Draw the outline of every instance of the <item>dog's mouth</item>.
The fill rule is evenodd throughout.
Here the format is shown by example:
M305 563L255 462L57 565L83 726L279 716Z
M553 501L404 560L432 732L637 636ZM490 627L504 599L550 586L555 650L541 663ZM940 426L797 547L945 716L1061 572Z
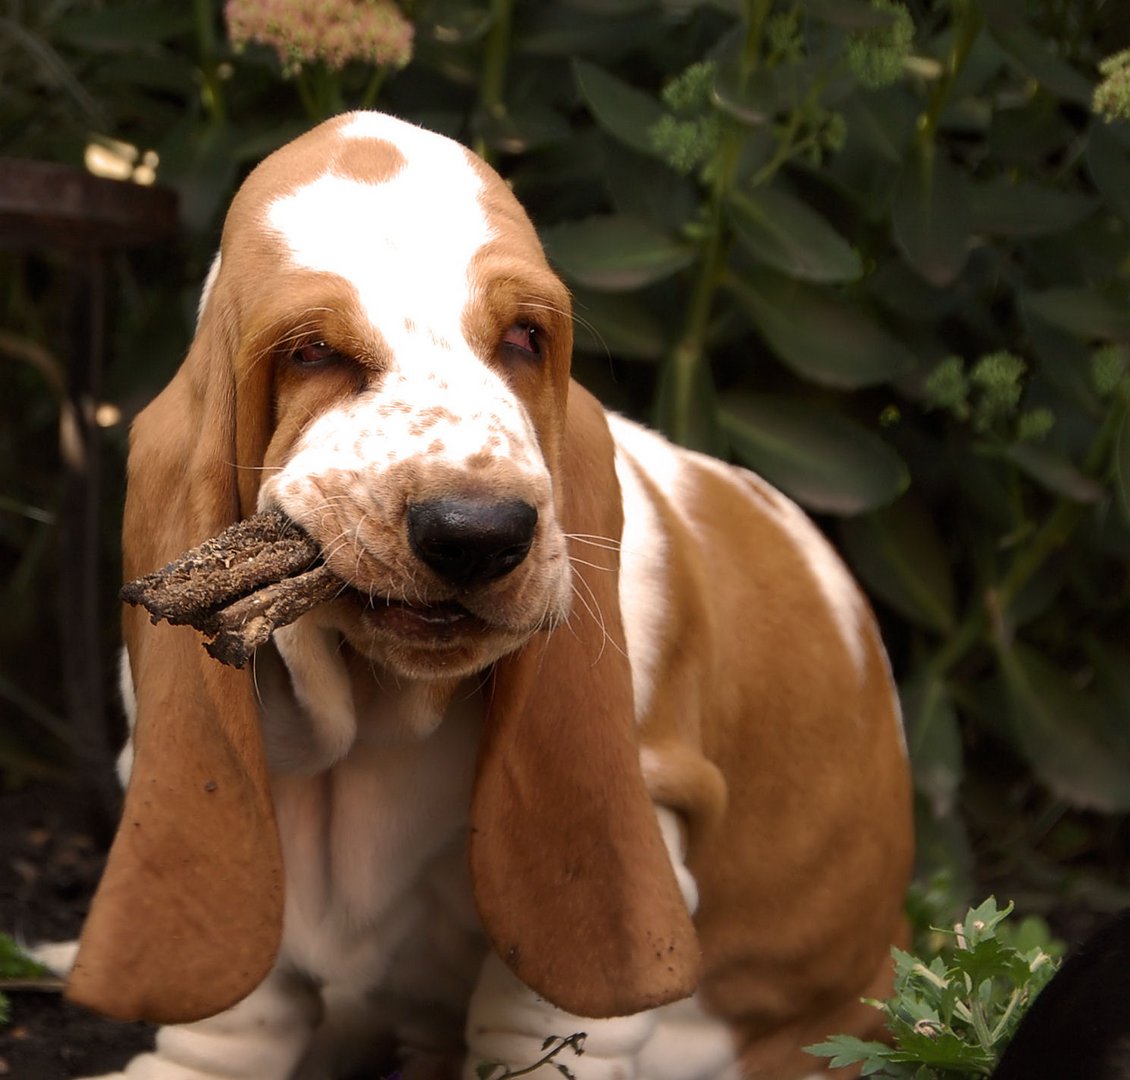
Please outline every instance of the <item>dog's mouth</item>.
M483 635L492 629L488 622L455 600L415 603L400 599L378 596L372 597L352 587L349 591L360 610L360 616L367 629L378 634L410 639L420 643L431 640L439 644L449 643L452 639Z

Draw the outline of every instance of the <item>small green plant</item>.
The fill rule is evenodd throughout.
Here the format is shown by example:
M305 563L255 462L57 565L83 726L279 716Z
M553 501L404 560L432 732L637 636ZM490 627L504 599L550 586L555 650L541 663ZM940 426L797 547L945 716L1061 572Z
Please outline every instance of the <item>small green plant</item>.
M585 1032L579 1032L566 1037L552 1035L547 1037L542 1044L542 1055L538 1060L527 1066L513 1070L500 1062L481 1062L476 1069L476 1076L481 1080L508 1080L529 1075L544 1067L552 1067L568 1080L574 1080L574 1074L565 1064L555 1059L568 1047L577 1057L584 1053Z
M992 896L945 933L951 947L928 961L894 948L895 995L886 1001L866 1000L884 1013L894 1046L840 1034L807 1049L812 1054L830 1058L833 1068L862 1063L862 1075L915 1080L953 1080L990 1075L1028 1006L1057 970L1057 947L1049 942L1046 931L1027 919L1016 928L1004 924L1014 905L999 910Z
M27 956L16 942L6 934L0 933L0 1024L6 1023L9 1018L9 1002L2 990L9 989L14 985L20 985L29 980L38 980L50 974L42 966Z

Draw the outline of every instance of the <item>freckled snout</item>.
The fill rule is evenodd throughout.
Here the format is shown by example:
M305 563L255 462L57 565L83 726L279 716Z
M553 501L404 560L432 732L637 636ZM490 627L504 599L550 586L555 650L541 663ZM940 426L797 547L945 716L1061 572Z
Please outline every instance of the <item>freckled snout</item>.
M407 522L410 544L418 558L448 582L459 587L481 585L510 573L525 559L533 543L538 517L537 509L520 499L500 500L452 496L412 503L408 508Z

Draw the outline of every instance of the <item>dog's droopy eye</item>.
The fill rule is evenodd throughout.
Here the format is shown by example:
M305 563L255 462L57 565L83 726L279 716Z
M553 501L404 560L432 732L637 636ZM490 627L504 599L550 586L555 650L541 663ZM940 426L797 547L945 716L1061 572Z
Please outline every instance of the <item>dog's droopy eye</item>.
M331 346L323 341L315 341L300 347L293 354L293 360L299 367L308 368L327 365L341 359L341 354Z
M541 356L540 333L538 328L528 323L520 322L513 325L505 332L502 345L516 349L529 356Z

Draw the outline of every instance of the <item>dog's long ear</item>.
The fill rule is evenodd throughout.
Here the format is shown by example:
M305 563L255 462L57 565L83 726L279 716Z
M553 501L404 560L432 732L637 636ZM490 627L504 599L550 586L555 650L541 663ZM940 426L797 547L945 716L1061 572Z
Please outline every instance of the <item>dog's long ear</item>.
M250 673L226 668L207 656L192 628L150 624L143 609L126 612L124 628L137 701L133 767L121 822L81 938L79 954L66 991L73 1000L113 1017L177 1023L215 1014L242 998L262 980L273 962L282 930L282 867ZM207 306L189 355L175 379L135 421L132 432L123 540L126 579L153 571L255 508L240 505L236 427L237 396L230 337L217 303ZM255 393L245 384L239 388L245 407Z
M536 636L524 649L496 664L472 807L470 853L476 903L493 946L520 979L554 1004L577 1015L597 1017L629 1014L687 996L697 983L700 960L696 936L672 869L640 771L634 727L632 684L619 611L618 572L622 515L610 433L600 405L576 384L570 387L567 430L559 475L563 527L571 536L609 539L607 547L584 545L573 562L576 604L568 625Z

